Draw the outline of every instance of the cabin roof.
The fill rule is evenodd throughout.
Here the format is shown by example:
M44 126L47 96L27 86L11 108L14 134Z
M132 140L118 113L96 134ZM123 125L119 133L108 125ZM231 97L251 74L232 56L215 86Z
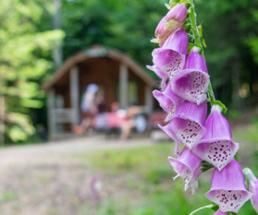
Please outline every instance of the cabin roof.
M101 46L97 46L76 54L66 60L63 64L53 75L43 86L43 89L47 91L51 89L61 78L71 71L72 67L73 67L77 64L88 60L89 59L94 58L107 57L127 66L130 70L143 80L146 84L153 87L157 85L157 81L155 80L146 73L142 67L133 60L127 55L117 50L113 49L109 49Z

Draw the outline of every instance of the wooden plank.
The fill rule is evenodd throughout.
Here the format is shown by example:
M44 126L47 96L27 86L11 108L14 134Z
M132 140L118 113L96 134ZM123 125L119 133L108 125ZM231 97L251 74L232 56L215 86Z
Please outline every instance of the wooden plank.
M56 134L56 130L55 115L54 113L55 95L53 90L49 91L48 94L47 106L48 112L48 135L49 139L52 139Z
M71 123L75 125L79 123L80 118L79 103L79 72L77 67L73 67L70 73L70 89L71 103L72 115L72 119Z
M55 121L57 123L55 124L71 123L73 120L73 114L72 109L68 108L55 108L54 111L56 119ZM63 132L63 130L60 131Z
M128 106L128 69L126 65L125 64L121 64L119 70L119 103L122 109L123 108L127 108Z
M153 103L152 88L150 86L146 85L145 88L145 105L146 111L147 113L151 113L153 110Z

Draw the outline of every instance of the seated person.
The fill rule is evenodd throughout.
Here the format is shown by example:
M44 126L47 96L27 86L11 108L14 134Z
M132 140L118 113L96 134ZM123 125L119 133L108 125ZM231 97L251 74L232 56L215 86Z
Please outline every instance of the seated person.
M115 128L121 129L121 139L128 139L133 129L136 129L137 132L141 133L145 131L147 127L147 121L145 116L139 114L143 113L142 108L136 105L130 106L127 110L119 109L118 110L117 106L118 105L112 104L112 112L108 112L100 114L97 115L95 119L94 126L97 130L105 131L111 129L117 129Z
M94 84L89 84L86 89L83 95L82 100L81 106L82 116L82 120L80 125L74 127L74 132L78 134L80 134L86 132L91 128L92 128L94 124L95 118L98 112L98 107L100 99L99 98L99 89L98 85Z

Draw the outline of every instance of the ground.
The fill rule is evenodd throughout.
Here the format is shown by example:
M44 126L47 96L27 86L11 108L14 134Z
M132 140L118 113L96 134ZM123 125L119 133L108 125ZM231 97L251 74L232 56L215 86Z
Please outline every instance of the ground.
M189 194L185 194L182 190L183 185L181 181L172 182L171 178L174 174L168 165L166 160L172 149L172 143L154 143L147 139L134 139L127 142L123 142L116 140L105 140L103 136L80 138L52 143L5 148L0 150L0 207L1 215L75 215L114 215L118 214L129 215L160 215L187 214L196 207L209 203L203 195L208 189L210 171L201 178L201 188L194 197ZM238 140L245 138L248 142L241 142L240 160L246 165L250 165L257 170L257 156L258 148L254 141L258 142L256 133L257 129L247 127L236 129L235 135ZM241 210L240 214L247 215L254 214L249 203ZM205 211L199 215L213 214L211 211Z
M95 176L99 174L89 165L86 155L85 161L81 159L82 153L92 154L93 151L118 149L121 148L145 147L150 145L149 140L138 140L126 143L115 140L110 141L107 143L103 137L93 137L89 138L81 138L70 140L38 145L29 145L17 147L11 147L0 151L0 210L1 214L34 214L35 210L39 214L90 214L88 207L98 208L93 199L91 199L92 192L90 186ZM109 177L105 177L106 183ZM105 192L112 192L112 189L107 191ZM117 179L116 183L120 183Z

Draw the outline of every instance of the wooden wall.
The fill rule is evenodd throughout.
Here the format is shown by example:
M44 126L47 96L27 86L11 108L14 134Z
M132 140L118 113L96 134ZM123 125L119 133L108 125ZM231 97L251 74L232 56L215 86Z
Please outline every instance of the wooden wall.
M119 65L119 63L109 58L104 57L102 58L95 58L89 59L84 62L77 65L79 70L79 80L80 98L80 102L84 91L87 85L91 83L95 83L99 85L103 90L107 107L111 106L112 102L118 101ZM64 97L64 101L65 107L70 107L70 85L69 74L66 74L56 85L54 89L56 93ZM131 71L129 69L129 82L132 81L136 83L137 85L138 101L139 105L144 105L145 99L145 86L146 86L145 82L136 75Z

